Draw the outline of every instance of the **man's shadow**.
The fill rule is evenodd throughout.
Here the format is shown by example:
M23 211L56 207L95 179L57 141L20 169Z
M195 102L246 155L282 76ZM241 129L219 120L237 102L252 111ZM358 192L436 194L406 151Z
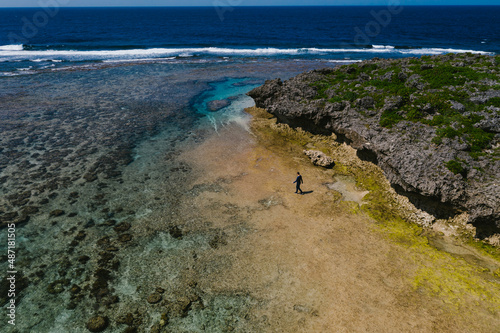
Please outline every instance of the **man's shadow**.
M310 190L312 191L304 191L303 190L302 195L313 193L315 191Z

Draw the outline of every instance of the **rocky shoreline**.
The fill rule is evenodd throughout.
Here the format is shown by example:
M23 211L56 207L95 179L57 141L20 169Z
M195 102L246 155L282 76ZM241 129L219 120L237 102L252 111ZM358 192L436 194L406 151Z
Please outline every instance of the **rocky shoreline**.
M500 57L467 54L455 55L450 55L402 59L374 59L357 64L310 71L283 82L279 79L269 81L248 93L255 101L257 107L264 108L282 122L294 127L300 127L314 134L334 135L339 142L345 142L357 150L358 157L376 164L382 169L393 187L398 193L407 196L415 206L428 212L438 219L445 219L467 212L469 222L476 228L476 237L485 238L500 232L500 185L498 177L500 170Z

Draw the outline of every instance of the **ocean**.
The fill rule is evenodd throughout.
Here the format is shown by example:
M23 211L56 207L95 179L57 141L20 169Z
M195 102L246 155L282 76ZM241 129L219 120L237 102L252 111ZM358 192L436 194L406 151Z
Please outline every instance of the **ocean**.
M254 232L249 222L281 202L276 196L255 199L253 203L244 203L240 193L230 192L231 185L251 177L233 156L255 145L244 108L255 104L245 93L269 79L286 79L305 71L361 61L369 58L410 57L462 52L500 54L500 6L470 7L214 7L192 8L60 8L0 9L0 252L0 304L16 325L2 323L2 332L89 332L88 324L108 325L107 332L161 332L166 324L172 332L264 332L271 328L265 312L267 302L246 290L227 287L222 277L237 271L238 264L231 261L233 246ZM11 275L15 275L14 294L9 293ZM14 300L15 310L5 308ZM265 162L256 157L252 165Z
M30 74L42 70L55 70L72 66L87 66L94 63L113 63L127 61L206 61L237 60L253 58L325 60L329 61L350 60L360 60L373 57L401 57L452 52L500 53L500 6L400 7L245 7L216 6L196 8L84 8L0 9L0 75Z

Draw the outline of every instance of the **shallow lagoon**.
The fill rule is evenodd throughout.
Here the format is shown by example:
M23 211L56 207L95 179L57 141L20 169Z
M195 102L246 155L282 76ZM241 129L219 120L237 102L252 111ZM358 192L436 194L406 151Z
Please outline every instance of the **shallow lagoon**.
M325 66L320 62L264 62L244 64L151 64L116 66L97 70L73 71L3 78L0 89L1 109L1 183L0 216L3 225L16 222L17 326L7 328L11 332L87 332L85 325L91 316L100 315L108 317L110 332L121 332L128 327L136 327L141 331L168 319L170 329L219 332L228 327L250 328L244 317L257 302L247 295L228 294L199 290L198 283L204 273L198 267L211 271L232 269L230 258L199 264L199 254L225 245L228 232L217 229L217 219L233 219L232 238L245 236L247 210L212 202L212 208L199 210L192 202L202 193L220 193L235 175L205 183L197 182L207 171L199 168L189 158L190 152L211 137L221 135L220 129L236 122L240 135L249 138L247 124L249 117L242 110L254 103L244 94L261 81L277 77L286 78L305 70ZM216 112L207 110L207 101L230 98L231 104ZM6 254L7 231L0 233L0 251ZM7 271L7 260L2 260L2 272ZM6 293L2 293L2 305L7 301Z

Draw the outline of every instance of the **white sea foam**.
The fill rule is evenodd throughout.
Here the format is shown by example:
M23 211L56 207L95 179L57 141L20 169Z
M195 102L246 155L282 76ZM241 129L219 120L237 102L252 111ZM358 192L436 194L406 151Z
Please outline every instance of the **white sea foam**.
M439 48L423 48L419 49L404 49L398 50L402 54L425 55L435 55L451 53L465 53L480 54L484 55L488 54L492 54L494 53L484 51L466 50L459 49L455 49L447 48L449 49Z
M329 60L326 62L333 63L339 63L343 64L348 63L353 63L362 62L362 60Z
M16 76L21 75L20 73L8 72L0 72L0 76Z
M0 51L19 51L23 50L23 45L21 44L18 44L14 45L1 45L0 47Z
M394 46L386 45L372 45L372 48L377 49L392 49L396 48Z
M12 72L0 72L0 77L8 77L26 75L32 75L37 73L36 71L32 70L20 70L22 71Z
M393 46L379 45L374 45L369 48L338 48L334 49L328 48L292 48L288 49L268 48L243 49L235 48L220 48L216 47L194 48L163 48L120 50L96 50L90 51L68 50L23 50L21 45L7 45L5 46L0 46L0 62L5 61L17 61L21 60L36 61L61 61L112 60L125 60L176 57L184 58L187 57L208 55L211 56L251 56L255 57L264 56L325 55L347 53L357 53L407 55L432 55L450 53L463 53L467 52L479 54L491 54L488 52L482 51L445 48L432 48L398 49Z
M175 57L159 57L155 58L149 57L151 58L139 58L121 59L105 60L102 62L107 63L112 63L131 62L148 62L155 61L170 60L174 60L177 58Z

